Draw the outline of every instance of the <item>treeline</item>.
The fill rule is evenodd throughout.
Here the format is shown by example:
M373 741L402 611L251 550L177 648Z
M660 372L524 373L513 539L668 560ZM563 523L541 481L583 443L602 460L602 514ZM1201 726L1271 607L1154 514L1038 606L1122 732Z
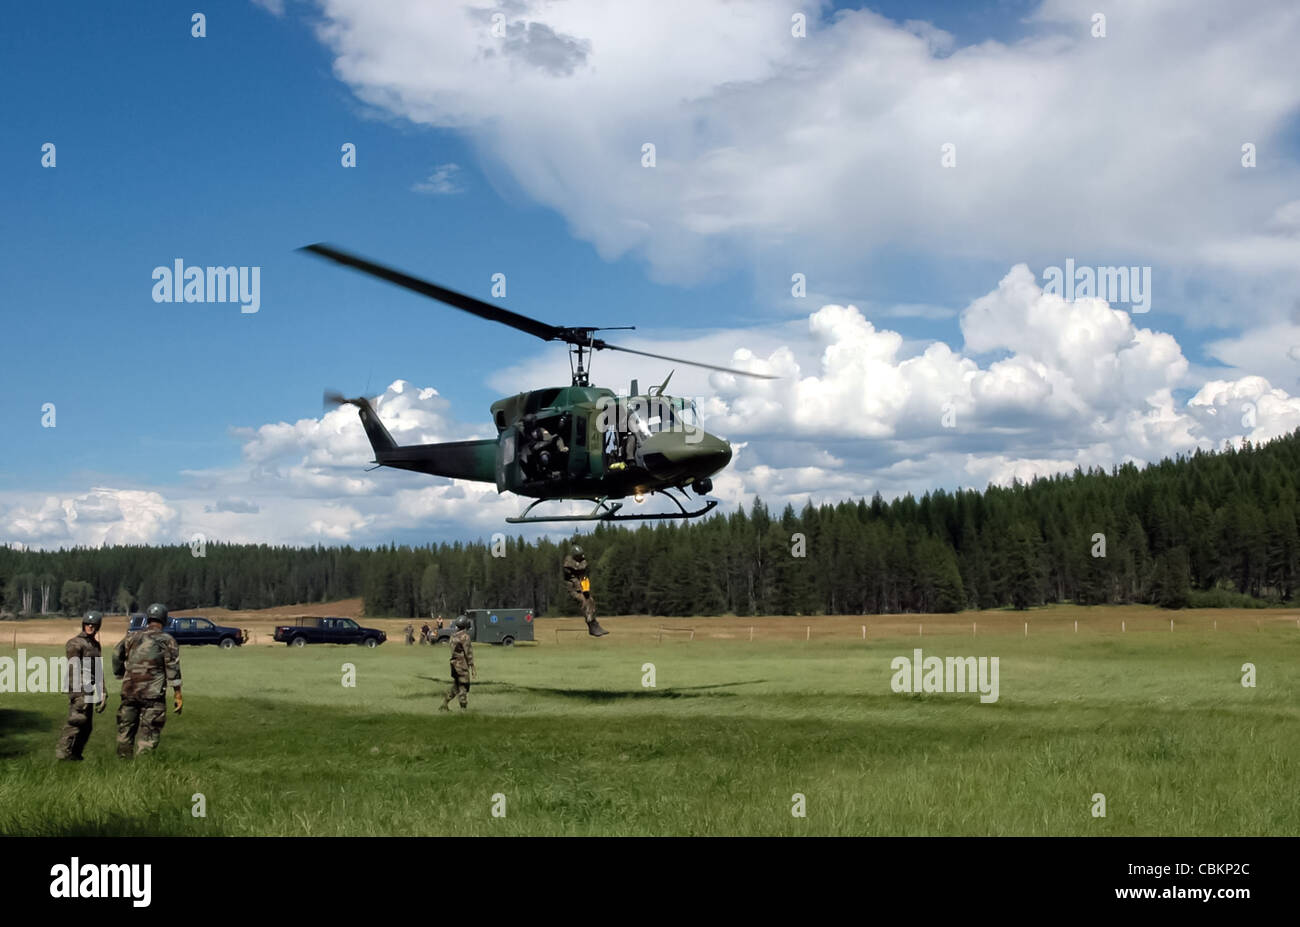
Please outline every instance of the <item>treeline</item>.
M750 509L688 523L642 524L635 530L603 524L584 537L600 614L705 615L936 612L1072 601L1083 604L1152 603L1168 607L1278 603L1295 599L1300 563L1300 430L1268 444L1195 454L1141 468L1129 463L1109 470L1094 469L1003 487L849 502L773 512L757 499ZM540 614L577 614L559 573L567 543L506 538L483 542L356 549L349 547L293 548L209 543L204 557L193 557L188 547L120 547L24 553L0 547L0 580L9 613L76 613L86 607L133 611L156 599L174 608L258 608L363 595L368 615L412 617L494 605L531 606Z

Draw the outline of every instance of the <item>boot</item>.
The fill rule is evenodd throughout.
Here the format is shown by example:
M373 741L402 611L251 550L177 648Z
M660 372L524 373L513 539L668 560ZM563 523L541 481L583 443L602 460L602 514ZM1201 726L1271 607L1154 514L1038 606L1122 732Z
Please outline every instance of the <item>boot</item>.
M438 710L442 712L447 712L451 709L448 708L449 699L445 697L444 698L440 707Z
M596 619L593 617L587 621L589 636L598 637L607 635L609 632L605 630L601 627Z

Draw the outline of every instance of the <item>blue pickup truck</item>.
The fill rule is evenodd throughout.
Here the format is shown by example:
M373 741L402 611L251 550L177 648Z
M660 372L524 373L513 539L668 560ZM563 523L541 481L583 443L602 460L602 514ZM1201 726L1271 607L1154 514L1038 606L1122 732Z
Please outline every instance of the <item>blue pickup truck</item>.
M197 616L169 617L164 627L164 631L174 638L178 644L189 645L214 645L224 649L231 649L246 642L246 633L241 629L216 625L208 619ZM143 630L146 626L146 615L136 614L131 616L128 631Z
M310 643L360 644L373 649L387 640L384 630L361 627L353 619L338 617L305 617L299 619L297 624L278 626L274 630L274 640L290 646L302 647Z

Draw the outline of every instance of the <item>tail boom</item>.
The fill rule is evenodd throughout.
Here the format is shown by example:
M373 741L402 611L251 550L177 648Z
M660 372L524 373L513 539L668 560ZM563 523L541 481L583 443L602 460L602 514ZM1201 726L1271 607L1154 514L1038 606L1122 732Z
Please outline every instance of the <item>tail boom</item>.
M496 439L490 439L403 446L398 445L380 419L367 398L346 398L332 393L326 399L337 404L349 404L355 406L375 454L375 462L380 465L438 476L484 482L495 482L495 469Z

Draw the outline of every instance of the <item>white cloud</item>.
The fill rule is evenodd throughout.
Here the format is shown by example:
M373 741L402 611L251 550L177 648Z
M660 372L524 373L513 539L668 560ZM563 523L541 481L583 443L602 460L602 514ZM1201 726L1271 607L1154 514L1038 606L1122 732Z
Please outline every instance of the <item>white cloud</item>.
M418 182L411 187L412 191L431 195L448 195L461 193L464 189L460 182L460 167L454 163L448 163L436 167L425 181Z
M1298 301L1294 321L1281 321L1274 324L1249 327L1234 337L1217 340L1205 346L1205 353L1233 369L1227 372L1237 375L1259 374L1278 386L1292 388L1300 387L1300 301Z
M63 497L47 496L38 502L34 500L11 506L0 519L5 534L34 545L44 546L77 545L98 546L106 544L151 544L170 540L177 521L177 512L158 492L97 487L88 492Z
M1085 467L1140 461L1244 439L1260 442L1300 427L1300 399L1257 375L1195 382L1177 341L1097 299L1067 301L1042 291L1027 265L1015 265L991 292L972 301L958 319L966 342L959 351L940 341L909 349L899 333L875 326L852 306L824 305L801 323L709 334L699 343L670 344L671 351L781 374L768 382L681 367L670 393L700 396L705 428L733 441L733 464L715 479L715 496L734 507L760 496L774 505L910 492L1001 483ZM343 405L316 418L243 429L240 466L188 472L182 485L166 489L96 489L82 494L7 494L0 498L0 541L41 546L182 541L199 531L212 540L264 543L362 543L491 536L524 502L489 485L383 469L366 473L371 452L353 407ZM478 427L458 422L438 390L397 380L373 402L398 443L431 443L485 436ZM561 354L550 350L501 375L525 389L560 380ZM649 384L657 362L629 357L618 369ZM1175 394L1189 387L1198 390L1185 404ZM556 533L554 525L522 533Z
M955 258L1039 257L1049 264L1086 253L1193 275L1238 274L1268 293L1239 312L1267 317L1300 278L1295 202L1300 166L1278 155L1300 101L1300 8L1281 0L1241 5L1163 0L1128 6L1111 16L1106 39L1089 35L1093 7L1079 0L1049 0L1033 13L1029 39L959 47L952 37L924 23L897 24L870 11L808 6L812 29L803 40L790 35L790 6L782 1L661 0L477 3L451 10L417 1L324 0L319 35L335 55L335 73L365 102L421 124L458 129L472 138L487 168L567 219L574 234L593 243L604 258L640 255L658 278L687 282L757 256L793 266L845 266L881 247ZM1159 311L1192 312L1191 302L1157 294ZM1259 167L1241 167L1241 145L1256 144ZM957 167L940 166L940 145L956 144ZM642 145L656 145L657 166L641 167ZM491 31L496 12L506 16L506 36Z

